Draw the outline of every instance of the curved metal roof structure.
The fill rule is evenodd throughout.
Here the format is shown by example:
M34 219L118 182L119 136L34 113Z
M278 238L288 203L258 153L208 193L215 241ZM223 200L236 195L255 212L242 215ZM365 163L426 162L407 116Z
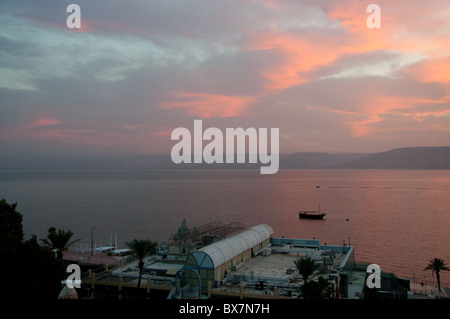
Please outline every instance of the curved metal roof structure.
M202 248L192 253L192 255L199 267L212 269L216 268L247 250L258 245L272 236L273 232L272 228L264 223L250 228L238 234Z

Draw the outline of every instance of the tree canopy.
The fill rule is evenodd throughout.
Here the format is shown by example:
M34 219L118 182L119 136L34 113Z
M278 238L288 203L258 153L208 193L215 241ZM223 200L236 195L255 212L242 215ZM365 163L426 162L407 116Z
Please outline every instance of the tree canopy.
M294 261L299 273L302 277L306 283L308 279L313 276L315 272L319 269L319 265L317 265L313 259L309 257L305 258L301 258L297 260Z
M63 255L62 251L63 251L69 247L74 243L79 240L70 241L74 233L70 230L66 231L62 229L58 229L57 231L55 227L49 227L47 238L41 239L42 243L49 248L53 250L56 250L58 259L62 260Z
M141 282L144 264L144 263L143 259L148 255L155 252L157 245L157 243L149 240L142 240L134 239L133 241L125 243L134 253L139 261L138 265L139 267L139 275L137 288L137 295L139 299Z
M34 235L29 239L25 241L22 223L23 215L16 210L18 203L8 204L4 198L0 202L0 254L5 261L0 263L0 299L56 299L61 289L61 281L65 275L65 271L62 262L54 257L53 253L47 249L39 245Z
M433 275L437 275L436 276L438 287L438 291L440 292L441 291L440 272L443 271L450 271L450 270L446 265L444 260L440 258L434 258L429 260L429 264L423 269L426 270L431 270Z

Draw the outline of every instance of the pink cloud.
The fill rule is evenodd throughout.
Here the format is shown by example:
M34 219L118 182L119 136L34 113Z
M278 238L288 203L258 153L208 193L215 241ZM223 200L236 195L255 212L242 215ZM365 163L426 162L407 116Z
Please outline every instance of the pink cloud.
M217 94L193 93L174 93L170 96L176 100L162 103L161 107L165 109L179 109L190 115L194 115L201 118L222 117L228 117L241 116L247 114L248 109L256 102L256 97L219 95Z
M33 128L46 127L53 126L61 124L61 121L57 119L53 118L40 118L35 120L34 120L26 124L29 128Z
M406 71L418 81L424 83L435 82L447 84L450 84L450 56L442 57L443 58L429 59L417 64L413 67ZM450 41L449 43L449 52L450 50Z
M366 22L370 14L366 11L368 4L357 0L333 2L317 1L310 4L321 6L330 20L341 22L341 29L327 26L322 29L313 27L302 30L283 29L281 25L284 21L280 17L289 13L290 2L262 0L253 1L276 11L268 29L266 22L258 21L267 28L242 29L242 38L236 42L241 51L267 53L268 59L258 64L254 72L260 75L263 84L260 92L255 97L245 96L232 96L218 93L214 94L197 92L169 94L173 97L160 105L165 109L180 110L185 113L207 118L215 116L224 117L240 116L247 113L265 94L275 94L283 90L318 80L314 72L332 65L340 58L348 58L354 55L382 51L390 51L405 55L412 54L422 55L426 58L435 56L444 51L450 52L448 38L431 32L448 26L441 9L446 7L445 2L438 0L427 3L416 1L409 4L399 1L381 1L382 25L381 29L368 29ZM383 120L381 114L404 107L389 103L380 108L378 101L373 103L355 105L355 111L365 120L359 121L359 126L366 126ZM441 82L449 80L450 74L438 71L450 67L449 62L442 58L426 67L428 74L425 78ZM372 93L368 92L368 102L377 100L377 96L370 96L381 92ZM408 98L407 105L424 102ZM360 131L368 134L370 130L365 129Z
M90 144L105 145L111 145L124 135L115 130L96 127L97 128L91 128L86 126L93 126L86 123L71 123L54 118L43 117L20 124L4 130L1 135L3 140L19 140L23 139L38 140L51 140L62 143Z
M352 137L357 138L378 133L384 128L376 124L383 122L389 115L400 117L397 121L400 124L403 118L403 122L416 123L421 122L428 118L441 116L450 114L450 109L446 109L438 108L434 110L429 110L429 105L448 105L450 103L437 99L433 99L416 97L394 96L372 96L358 113L351 115L350 118L355 118L355 120L351 120L345 123L349 128ZM428 105L426 111L421 108L417 109L418 105ZM409 129L417 129L417 126L410 126ZM392 130L392 128L386 128L386 130Z
M164 130L160 131L156 131L152 133L152 137L153 136L156 138L166 138L170 139L172 132L172 130Z
M450 33L448 0L377 1L381 7L382 29L369 29L366 24L368 2L357 0L336 1L322 0L291 1L265 0L234 2L236 7L223 13L220 22L213 19L198 19L202 9L186 13L186 25L179 21L170 27L160 23L155 31L142 18L131 21L103 17L87 19L83 15L82 30L71 31L103 33L113 41L117 33L140 36L145 45L150 38L155 49L142 61L144 65L159 64L156 69L142 69L141 73L132 71L122 80L125 87L124 93L133 92L133 96L127 96L123 99L139 98L142 81L149 80L157 82L151 96L157 99L166 92L166 99L159 103L143 94L144 100L131 105L154 105L165 110L202 118L251 116L259 111L270 119L274 116L279 122L292 120L278 110L286 109L278 99L286 90L286 96L301 99L295 92L310 88L317 94L309 97L308 104L325 109L332 119L336 118L335 127L321 127L325 136L335 129L347 130L349 136L356 138L372 137L384 130L394 130L395 123L404 130L417 128L429 119L441 121L434 126L441 131L450 110ZM46 115L11 129L2 128L1 140L22 138L52 140L62 143L83 143L93 145L136 145L139 138L141 146L152 141L163 143L171 135L167 127L141 124L142 114L136 123L125 124L117 118L114 123L95 123L67 122ZM420 56L421 61L414 64L401 64L389 74L408 81L396 92L367 78L377 76L376 71L359 68L367 58L376 62L388 62L392 56L406 59L414 55ZM321 87L323 78L337 74L347 77L357 76L362 80L357 88L365 93L344 89L345 94L336 91L320 92L316 87ZM41 26L65 29L65 15L63 11L58 23L39 21ZM84 57L88 57L90 51L86 48L85 55L79 55L80 71L102 63L91 60L82 65ZM301 102L291 99L290 114L302 115ZM182 15L171 15L178 7L172 4L165 12L168 20ZM414 90L424 83L417 94L409 94L407 86L412 84ZM428 87L439 87L440 92L431 94L424 93ZM171 54L177 57L160 64L153 61L163 60ZM317 24L311 23L309 13L317 14ZM130 50L131 59L142 59ZM362 69L368 74L355 74ZM256 9L257 14L250 12L249 8ZM320 124L322 117L313 119ZM214 8L205 12L219 12ZM301 132L306 128L293 128ZM240 3L245 3L241 10Z

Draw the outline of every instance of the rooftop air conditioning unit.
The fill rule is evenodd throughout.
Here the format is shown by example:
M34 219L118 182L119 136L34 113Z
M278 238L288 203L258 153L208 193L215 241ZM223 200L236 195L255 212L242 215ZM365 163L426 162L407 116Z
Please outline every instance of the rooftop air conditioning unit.
M245 264L246 263L242 262L240 263L235 265L230 268L234 271L235 271L243 267Z

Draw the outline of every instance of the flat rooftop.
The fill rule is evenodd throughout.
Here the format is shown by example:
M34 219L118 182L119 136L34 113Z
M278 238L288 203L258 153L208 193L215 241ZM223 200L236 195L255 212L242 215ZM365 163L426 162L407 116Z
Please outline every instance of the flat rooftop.
M247 260L237 270L228 270L228 275L220 282L215 282L211 290L221 294L234 293L239 294L243 288L246 294L258 295L263 294L268 295L276 293L272 290L276 287L279 296L295 297L299 292L298 288L303 284L303 280L296 267L295 261L301 258L311 257L320 268L321 276L336 280L337 273L348 256L349 247L323 245L317 240L289 239L285 238L272 238L270 245L260 250L257 255ZM148 277L153 285L164 286L175 286L175 277L177 273L184 265L185 257L174 255L169 255L165 258L155 255L144 259L144 272L142 278L145 283ZM139 276L138 261L134 260L113 270L110 274L110 278L103 278L107 281L117 280L121 277L128 282L135 282ZM355 291L350 294L357 298L361 285L354 285Z
M294 272L296 268L294 261L299 258L290 254L272 254L268 256L264 256L260 255L253 258L248 261L243 268L231 273L243 273L247 274L252 273L254 277L266 277L283 279L287 280L294 276Z
M251 273L255 276L260 277L269 277L284 279L292 278L295 274L297 276L295 261L301 258L312 257L319 265L323 257L322 253L329 251L318 251L314 249L302 249L301 253L293 249L289 252L290 249L283 249L283 252L277 252L277 247L272 247L275 251L267 256L261 255L261 254L252 258L245 263L245 266L238 270L230 272L233 274L247 274ZM328 266L328 271L332 270L342 262L343 254L335 253L332 262L332 264Z

